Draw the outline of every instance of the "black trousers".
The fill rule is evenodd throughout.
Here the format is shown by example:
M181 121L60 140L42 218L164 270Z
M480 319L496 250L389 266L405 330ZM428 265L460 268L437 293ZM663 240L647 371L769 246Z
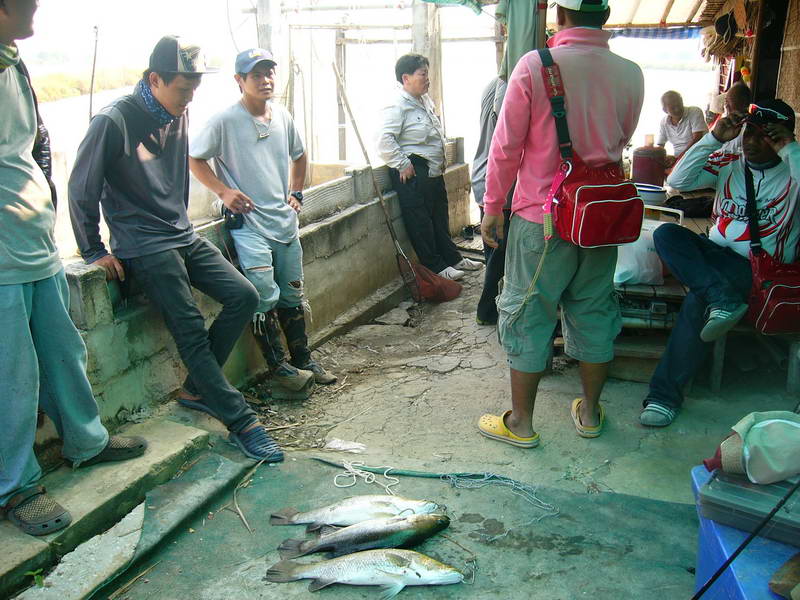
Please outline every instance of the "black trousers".
M484 254L486 258L486 265L483 290L477 306L477 318L488 323L496 322L498 316L496 304L498 293L499 281L504 277L506 246L511 216L511 209L503 209L504 221L504 234L496 249L484 245ZM481 222L484 215L482 206L481 208Z
M459 262L462 258L449 233L449 216L448 201L443 176L429 177L427 160L412 154L411 159L416 175L404 183L400 181L399 170L389 169L392 184L398 195L402 216L410 241L421 263L435 274Z
M204 404L209 407L231 431L237 433L256 421L256 414L245 401L241 393L229 384L221 369L258 305L259 295L254 286L209 242L199 238L190 245L124 261L125 272L137 280L146 295L160 310L188 372L185 388L192 393L199 393ZM192 286L222 304L223 308L210 328L206 331L204 318L193 299Z

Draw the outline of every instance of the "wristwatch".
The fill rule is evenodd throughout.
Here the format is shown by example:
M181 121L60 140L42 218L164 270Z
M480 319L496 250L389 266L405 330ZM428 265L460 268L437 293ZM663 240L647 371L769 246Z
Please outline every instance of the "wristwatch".
M302 206L303 203L304 196L302 192L303 191L290 191L290 196L294 197Z

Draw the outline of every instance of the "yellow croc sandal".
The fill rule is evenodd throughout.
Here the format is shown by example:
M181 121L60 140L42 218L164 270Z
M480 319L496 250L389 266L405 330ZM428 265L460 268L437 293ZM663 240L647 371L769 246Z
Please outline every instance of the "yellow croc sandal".
M540 438L538 433L534 433L533 437L520 437L511 432L505 424L504 419L513 411L507 411L501 415L484 414L480 419L478 425L479 432L486 437L498 441L507 443L522 448L533 448L539 445Z
M605 418L604 407L598 403L599 413L599 424L596 426L586 426L581 423L579 415L580 406L582 402L582 398L577 398L572 402L571 409L571 416L578 435L584 438L595 438L601 435Z

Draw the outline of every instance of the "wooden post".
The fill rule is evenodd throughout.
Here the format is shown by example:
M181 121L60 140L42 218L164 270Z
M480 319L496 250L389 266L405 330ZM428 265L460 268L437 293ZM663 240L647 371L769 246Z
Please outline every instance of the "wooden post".
M339 85L336 85L337 93L338 116L339 161L346 161L346 132L345 109ZM346 80L346 56L345 31L339 28L336 32L335 45L335 59L336 67L343 80Z
M761 39L763 34L764 12L764 0L759 0L758 4L755 31L754 30L755 38L753 44L750 64L751 78L749 85L755 99L758 90L758 85Z
M496 41L495 42L496 61L497 71L499 71L503 62L505 42L503 31L503 27L499 20L495 20L494 25L494 29Z

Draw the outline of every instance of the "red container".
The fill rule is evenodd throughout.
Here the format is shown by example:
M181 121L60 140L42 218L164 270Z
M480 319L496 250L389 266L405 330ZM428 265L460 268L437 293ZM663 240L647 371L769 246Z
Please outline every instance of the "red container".
M665 178L665 170L666 150L662 147L646 146L644 147L636 148L633 153L632 168L632 181L639 183L644 183L659 186L663 185Z

